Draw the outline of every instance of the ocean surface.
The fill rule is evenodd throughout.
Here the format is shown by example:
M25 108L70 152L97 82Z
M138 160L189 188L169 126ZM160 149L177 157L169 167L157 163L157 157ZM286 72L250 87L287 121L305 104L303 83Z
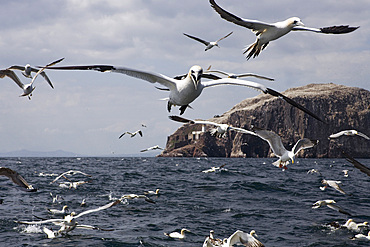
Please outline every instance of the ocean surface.
M104 158L0 158L0 166L10 168L18 172L31 184L39 190L33 194L19 190L7 177L0 176L0 198L3 202L0 206L0 246L149 246L166 246L193 247L202 246L204 240L211 230L215 230L215 237L223 239L228 237L237 230L249 232L254 228L260 241L266 246L370 246L370 240L350 240L357 233L344 229L333 230L327 224L334 221L344 224L349 217L358 222L370 221L370 177L354 168L352 164L342 159L305 159L299 158L284 171L270 164L277 159L228 158ZM108 209L79 217L77 222L115 231L105 231L82 229L74 229L68 236L49 239L41 229L45 226L57 231L58 227L51 224L26 226L13 221L28 221L40 218L61 218L49 215L47 208L61 209L65 205L77 213L102 206L110 202L111 197L120 197L125 194L141 194L145 191L159 189L159 195L149 197L157 203L149 203L141 199L129 200ZM73 181L90 180L90 182L79 186L75 189L61 188L58 182L68 181L63 178L50 185L55 176L40 176L40 173L59 174L72 169L91 174L91 178L79 174L66 177ZM348 216L326 207L313 209L312 204L321 199L334 199L340 207L353 215ZM329 187L323 192L320 188L322 178L342 181L342 187L349 195L344 195ZM183 227L191 231L181 240L175 240L165 236L164 232L180 231ZM219 172L203 173L206 169L225 164L225 169ZM50 192L63 198L60 202L53 203ZM370 159L358 159L361 163L370 167ZM312 168L319 170L322 174L306 174ZM349 169L349 176L344 178L343 169ZM86 207L80 207L81 199L86 199ZM362 233L366 234L370 229L365 229Z

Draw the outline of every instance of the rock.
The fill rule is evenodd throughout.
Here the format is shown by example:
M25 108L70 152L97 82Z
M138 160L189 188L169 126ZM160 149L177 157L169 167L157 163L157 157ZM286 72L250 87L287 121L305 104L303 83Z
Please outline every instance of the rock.
M301 151L297 157L324 158L342 158L341 148L355 157L370 158L370 141L357 136L343 136L337 139L329 140L329 135L346 129L355 129L369 136L370 132L370 92L364 89L328 83L329 84L311 84L286 90L283 94L306 107L329 124L322 123L287 103L281 99L264 94L244 100L225 113L208 120L219 123L224 123L250 130L252 125L261 128L272 130L280 135L286 148L290 150L297 140L304 137L319 140L319 144L313 148ZM202 125L190 124L185 124L168 137L166 148L159 156L186 157L270 157L274 156L269 147L268 143L256 136L230 132L227 137L222 139L211 136L208 131L202 132ZM213 126L206 126L206 130Z

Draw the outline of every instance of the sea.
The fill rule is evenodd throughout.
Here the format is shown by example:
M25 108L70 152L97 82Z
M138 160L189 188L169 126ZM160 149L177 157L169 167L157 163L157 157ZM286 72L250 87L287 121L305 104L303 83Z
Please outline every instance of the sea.
M355 168L344 159L309 159L299 158L284 171L272 165L274 158L213 158L113 157L74 157L72 158L0 158L0 166L15 170L24 177L27 182L37 188L37 192L24 192L4 176L0 176L0 246L81 246L176 247L201 247L210 230L214 230L216 238L225 239L238 230L249 232L254 229L257 234L256 238L266 246L282 247L297 246L344 246L370 246L370 240L352 240L357 233L344 228L336 229L330 226L333 221L343 225L350 217L358 223L370 220L370 177ZM75 229L67 235L51 239L42 231L43 226L57 231L59 227L50 223L40 225L22 225L15 221L38 221L42 219L61 218L48 213L47 208L60 209L65 205L78 214L86 210L98 208L125 194L142 194L146 191L159 189L159 194L150 196L155 203L150 203L142 199L125 200L110 208L78 217L78 224L90 225L110 231L83 229ZM325 199L334 199L337 205L353 216L349 216L326 207L312 208L314 202ZM332 188L320 189L322 179L342 181L341 187L348 194L342 194ZM181 230L183 228L189 229L184 239L173 239L163 234ZM67 181L89 181L74 189L58 187L60 183ZM51 184L56 176L70 170L79 170L92 176L90 177L79 174L63 177ZM212 168L226 164L220 171L206 173L201 171ZM370 159L357 159L363 164L370 167ZM59 195L61 199L53 203L52 196ZM367 234L370 228L363 228L360 233ZM310 169L317 169L317 173L307 174ZM85 208L79 205L84 198L86 202ZM348 177L344 176L343 170L348 170Z

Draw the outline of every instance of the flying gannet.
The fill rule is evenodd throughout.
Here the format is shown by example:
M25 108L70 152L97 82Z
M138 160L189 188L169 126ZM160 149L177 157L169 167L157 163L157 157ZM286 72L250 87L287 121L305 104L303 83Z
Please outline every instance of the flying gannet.
M181 230L179 234L179 232L165 233L163 234L171 238L182 239L186 238L185 237L185 232L190 232L190 231L184 228L182 229Z
M23 91L23 94L19 95L22 97L23 96L28 96L29 99L31 99L32 93L33 92L35 88L33 85L34 82L38 75L42 73L45 69L58 63L65 59L63 58L60 59L55 61L49 64L44 67L39 69L36 74L32 77L32 81L31 82L27 84L23 84L18 77L18 80L13 77L11 77L16 83ZM52 88L54 88L52 85L52 84L49 83ZM8 74L7 76L9 76Z
M326 206L341 213L351 216L351 214L344 210L340 207L336 205L335 206L336 202L334 200L330 200L326 199L328 200L319 200L315 202L312 206L312 208L316 209L322 207L322 206Z
M252 129L253 132L262 139L268 142L273 152L279 159L272 164L276 166L282 168L287 169L287 165L291 159L294 164L294 159L296 155L300 150L310 148L316 145L320 141L316 140L311 140L307 138L299 139L290 151L285 148L283 144L280 136L274 132L270 130L266 130L258 128L253 126Z
M7 177L12 180L12 182L20 186L21 189L27 192L34 192L38 190L32 186L28 184L26 180L17 172L9 168L4 167L0 167L0 175L6 176Z
M206 51L216 46L219 47L218 42L226 38L232 34L234 32L231 32L225 36L221 38L216 41L213 41L209 42L194 36L188 35L190 34L182 33L186 36L199 42L204 44L206 46L205 51Z
M78 181L74 182L70 181L72 182L63 182L59 184L59 187L64 188L72 189L71 188L77 189L77 186L88 183L92 182L90 181Z
M120 203L121 202L120 200L116 200L100 207L95 209L91 209L80 213L80 214L76 215L76 213L74 212L70 213L72 214L67 215L62 219L51 219L39 221L15 221L16 223L23 224L34 225L50 223L61 226L61 227L58 231L54 232L46 228L46 231L44 228L44 232L48 235L49 238L53 238L60 235L65 235L76 228L83 228L92 229L103 230L103 229L92 226L84 225L79 224L76 220L78 218L82 216L90 213L97 212L102 210L107 209Z
M321 190L324 190L329 186L333 188L343 194L348 194L338 185L341 184L341 181L328 180L324 179L320 182L325 185L324 187L320 187Z
M203 244L203 247L232 247L239 244L244 246L251 247L264 247L264 246L260 241L255 238L255 236L258 237L254 229L250 233L246 233L242 231L238 230L235 232L228 238L223 239L223 240L219 239L215 239L213 236L213 232L211 230L209 238L208 236Z
M254 132L244 129L236 127L226 124L221 124L209 121L203 120L191 120L187 119L177 116L169 116L170 119L174 121L185 123L194 124L204 124L216 126L216 128L211 130L210 133L211 135L219 137L226 137L229 130L239 132L245 134L257 135Z
M25 66L14 65L6 69L13 70L20 70L24 76L28 78L32 78L31 72L37 73L40 70L33 67L32 67L28 64ZM47 75L46 75L45 71L41 71L40 75L47 81L51 88L55 88L54 87L51 81Z
M126 134L128 134L132 137L131 138L137 135L138 134L142 137L143 135L141 130L138 130L134 132L133 133L128 131L125 132L119 136L119 140L120 139Z
M83 172L76 170L70 170L61 174L57 177L51 182L50 183L50 184L55 182L60 178L62 177L67 178L64 176L68 175L71 175L80 174L90 177L92 176L90 175L89 175Z
M277 39L287 34L291 31L307 31L326 34L342 34L351 32L355 30L360 27L350 27L347 25L338 26L334 26L319 28L315 28L305 27L300 18L296 17L291 17L286 20L274 23L269 23L256 20L247 19L241 18L221 8L214 0L210 0L211 7L225 20L244 27L250 29L257 37L256 41L244 50L244 54L249 53L245 56L248 60L252 57L254 58L258 56L262 50L266 48L269 42Z
M164 149L158 146L160 145L156 145L142 150L139 151L142 152L143 152L155 150L162 150Z
M370 137L369 137L362 133L357 131L358 130L344 130L342 131L341 131L337 133L330 135L329 138L331 139L340 137L344 135L349 136L353 136L357 135L364 138L368 140L370 140Z
M161 74L123 67L119 67L110 65L83 65L81 66L76 66L50 67L47 69L68 70L94 70L102 72L106 72L108 71L116 73L121 73L153 83L159 83L168 88L170 92L167 105L167 110L170 112L172 106L180 106L180 115L184 113L189 104L199 97L204 88L221 85L231 85L246 86L284 100L288 103L310 115L319 121L324 122L316 115L301 105L280 93L261 84L249 81L230 78L215 79L208 81L201 81L201 78L206 76L201 66L196 65L192 66L184 79L175 79Z

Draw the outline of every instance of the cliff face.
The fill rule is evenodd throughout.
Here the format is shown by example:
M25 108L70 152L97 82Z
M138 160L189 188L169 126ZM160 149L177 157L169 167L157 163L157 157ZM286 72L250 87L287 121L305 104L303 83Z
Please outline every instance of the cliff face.
M208 120L219 123L224 123L250 130L252 125L261 128L272 130L281 135L284 146L290 150L297 140L304 137L319 140L319 144L313 148L301 151L298 157L342 157L340 149L347 151L355 157L370 158L370 141L358 136L344 136L329 141L329 135L347 129L355 129L370 136L370 92L364 89L333 84L312 84L287 90L283 94L304 106L322 118L327 124L322 123L287 103L281 99L264 94L244 100L222 115ZM227 138L217 138L210 135L208 131L213 126L206 126L203 133L201 125L185 124L168 138L166 148L160 156L183 156L188 157L197 156L220 157L274 157L267 142L258 137L229 131Z

